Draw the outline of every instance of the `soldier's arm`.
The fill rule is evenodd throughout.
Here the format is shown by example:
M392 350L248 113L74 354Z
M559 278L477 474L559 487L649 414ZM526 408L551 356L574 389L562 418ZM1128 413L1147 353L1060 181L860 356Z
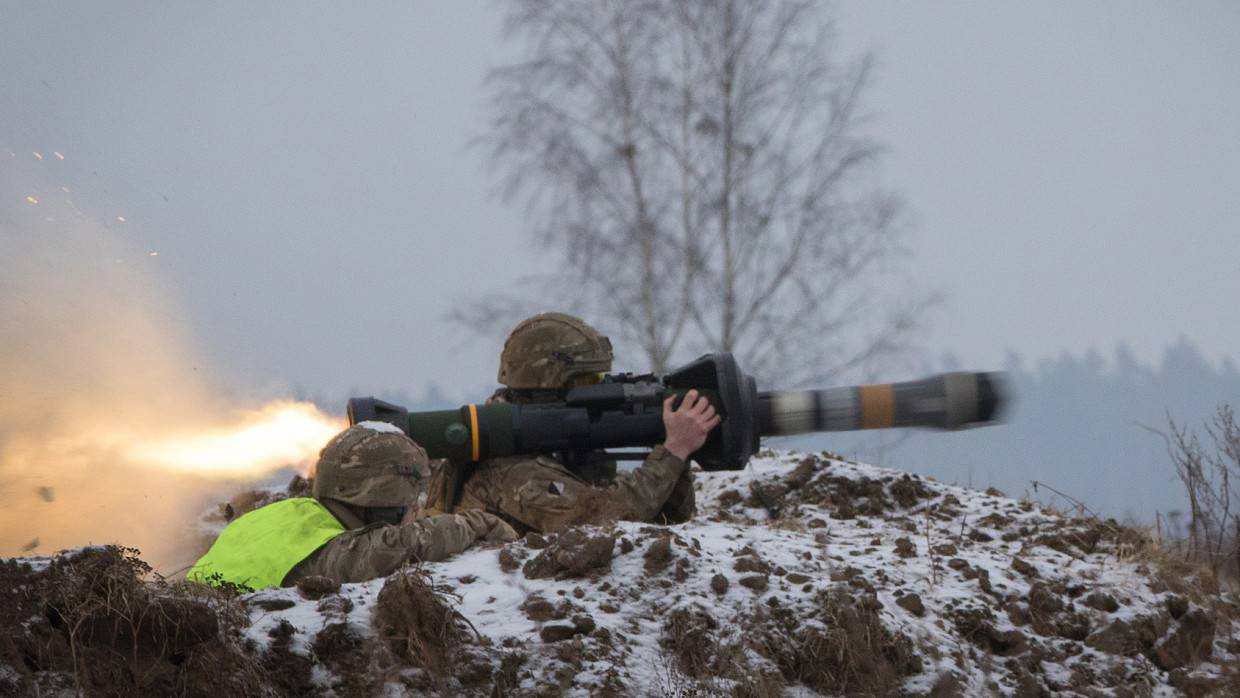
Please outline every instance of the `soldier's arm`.
M407 563L441 561L461 552L479 540L490 542L516 540L516 534L505 522L489 514L475 511L462 514L442 514L398 525L375 526L349 531L333 539L294 568L284 579L285 585L294 584L301 578L316 575L326 576L344 583L357 582L388 576Z
M671 452L665 444L654 448L639 467L631 471L618 473L611 487L618 490L619 500L625 502L628 510L622 518L638 521L652 521L662 508L688 466L684 459Z
M663 417L666 435L665 442L655 448L638 469L617 475L613 486L619 490L630 511L624 518L642 521L654 521L682 480L678 500L672 508L677 510L669 519L685 520L694 508L691 476L687 475L689 455L701 448L710 432L721 420L709 402L694 390L689 390L678 408L674 408L674 398L670 397L664 402Z

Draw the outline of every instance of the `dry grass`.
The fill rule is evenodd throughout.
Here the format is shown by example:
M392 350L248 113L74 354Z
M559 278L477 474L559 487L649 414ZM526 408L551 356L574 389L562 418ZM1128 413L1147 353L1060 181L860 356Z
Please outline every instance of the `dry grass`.
M1197 432L1168 418L1168 433L1149 429L1164 438L1170 458L1182 485L1189 505L1188 519L1182 522L1178 516L1158 517L1158 532L1183 558L1208 566L1215 577L1235 587L1240 581L1240 428L1230 404L1219 405L1214 417L1203 426L1208 444L1204 444Z
M245 645L242 630L248 623L248 614L236 597L204 586L168 583L154 574L133 549L111 546L87 549L55 559L46 570L35 572L13 562L2 571L9 588L22 589L0 615L2 657L12 667L22 667L24 690L35 695L64 676L71 677L73 690L85 695L163 695L192 696L225 693L255 695L270 691L262 670Z
M410 665L422 668L435 675L444 676L451 673L461 648L470 641L472 626L452 605L444 594L436 590L429 574L416 567L408 567L388 578L378 596L375 620L381 635L393 655Z

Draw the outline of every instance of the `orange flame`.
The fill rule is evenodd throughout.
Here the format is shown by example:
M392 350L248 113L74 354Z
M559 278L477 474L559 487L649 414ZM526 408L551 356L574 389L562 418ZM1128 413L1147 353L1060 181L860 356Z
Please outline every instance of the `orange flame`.
M277 401L251 413L242 414L237 422L228 426L207 428L196 432L177 431L129 443L123 450L130 461L144 466L214 477L260 479L288 466L298 467L304 474L325 443L345 426L342 420L329 418L310 403Z

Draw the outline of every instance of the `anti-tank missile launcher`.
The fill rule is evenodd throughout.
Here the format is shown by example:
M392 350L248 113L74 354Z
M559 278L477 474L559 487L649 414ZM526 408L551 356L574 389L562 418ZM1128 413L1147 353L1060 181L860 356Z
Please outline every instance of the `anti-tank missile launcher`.
M723 418L693 458L706 470L739 470L757 452L761 438L817 432L902 427L920 427L951 430L987 425L997 420L1003 400L998 373L952 372L915 381L800 391L758 392L754 379L742 372L731 353L708 354L666 375L607 374L596 384L575 386L566 391L562 401L533 404L468 404L453 410L415 412L371 397L348 400L348 422L383 421L398 427L426 449L431 458L446 458L459 463L473 463L492 457L538 453L581 454L612 448L651 447L665 440L662 412L664 399L695 389L708 398Z

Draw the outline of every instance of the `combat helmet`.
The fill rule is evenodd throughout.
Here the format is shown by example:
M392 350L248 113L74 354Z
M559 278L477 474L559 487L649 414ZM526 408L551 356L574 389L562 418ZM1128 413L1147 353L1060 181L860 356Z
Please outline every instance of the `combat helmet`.
M511 390L560 389L568 386L579 377L596 375L610 370L613 358L610 340L580 318L563 313L547 312L527 318L517 325L508 336L501 354L497 381Z
M336 436L321 450L314 477L312 494L351 529L375 522L398 523L409 506L419 500L428 487L431 471L427 452L398 429L385 423L363 422L347 429Z

